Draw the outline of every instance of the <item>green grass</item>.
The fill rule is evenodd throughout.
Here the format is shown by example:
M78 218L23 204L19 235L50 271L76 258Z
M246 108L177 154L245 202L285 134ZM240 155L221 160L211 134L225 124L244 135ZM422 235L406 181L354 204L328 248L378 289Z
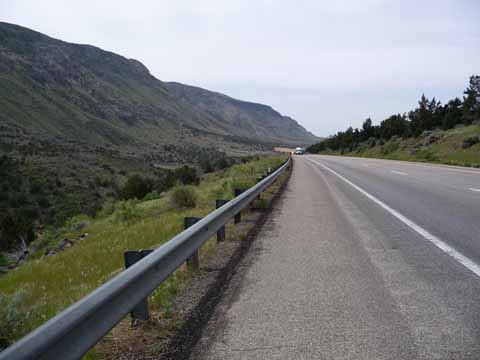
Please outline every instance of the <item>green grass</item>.
M68 306L81 298L123 270L123 251L152 248L157 247L170 239L182 230L184 216L203 216L214 209L216 198L232 199L233 188L240 182L253 184L258 176L265 172L267 168L280 164L285 159L280 157L268 157L240 165L235 165L228 169L208 175L196 188L198 196L196 208L190 209L176 209L172 207L169 194L159 199L128 204L128 210L121 206L110 215L101 218L91 219L81 232L90 234L85 240L80 241L74 246L53 256L39 258L25 263L0 278L0 293L5 297L15 299L17 309L24 317L6 338L7 342L11 342L26 334ZM180 284L187 275L176 271L153 295L154 302L168 308L169 299L178 291ZM22 289L21 299L16 293L18 288ZM58 241L68 233L58 234ZM0 318L5 316L1 313L4 309L0 309ZM118 214L127 211L128 215Z
M383 145L370 148L363 144L355 151L343 154L343 155L399 160L440 163L454 165L480 167L480 144L474 145L466 149L462 148L463 140L471 136L480 135L480 125L473 125L445 131L438 130L434 132L442 136L440 139L431 144L425 145L426 139L421 137L405 139L393 139L387 142Z

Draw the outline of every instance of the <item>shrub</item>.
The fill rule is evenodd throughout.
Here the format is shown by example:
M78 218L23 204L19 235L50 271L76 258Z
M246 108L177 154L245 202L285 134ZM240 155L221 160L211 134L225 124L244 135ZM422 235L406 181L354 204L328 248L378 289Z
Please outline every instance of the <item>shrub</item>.
M205 159L200 162L200 166L203 172L205 173L209 173L214 171L215 170L213 164L212 166L212 162L208 159Z
M73 232L77 232L89 224L90 224L91 220L87 215L83 214L79 214L72 217L65 221L65 223L63 227L65 231Z
M31 311L25 311L21 309L20 304L24 303L27 295L28 294L25 287L21 287L12 294L8 295L0 293L0 351L6 348L12 343L14 339L19 338L21 330L29 320L32 313Z
M142 200L145 201L156 200L161 198L161 196L157 191L153 191L153 192L147 194Z
M182 166L182 167L175 170L174 173L175 178L181 183L185 185L192 184L198 184L199 182L199 177L198 177L196 169L194 167L190 167L186 165Z
M96 217L101 218L109 216L114 213L115 209L115 203L114 199L110 198L103 203L103 204L100 210L97 212Z
M35 237L33 216L27 210L9 209L3 213L0 219L0 250L7 250L21 246L25 250L29 243L33 241Z
M171 194L171 200L174 206L178 208L191 208L196 206L197 199L197 195L194 188L191 186L186 185L182 186L176 186L173 190Z
M116 204L116 209L113 215L114 219L114 221L119 222L126 222L134 220L139 217L139 213L137 208L136 207L136 202L131 200L127 201L121 201Z
M230 187L232 192L236 189L246 190L254 185L255 185L255 181L253 179L245 177L239 177L232 179L230 183Z
M220 170L222 170L227 168L232 164L224 157L219 159L214 163L214 165L215 169Z
M464 149L469 148L478 143L480 143L480 137L478 136L472 136L463 140L462 147Z
M152 191L152 181L144 178L139 175L130 176L124 185L120 190L119 193L120 198L125 200L137 198L135 199L141 199L147 194Z
M0 267L4 267L8 266L9 263L7 259L4 255L0 253Z

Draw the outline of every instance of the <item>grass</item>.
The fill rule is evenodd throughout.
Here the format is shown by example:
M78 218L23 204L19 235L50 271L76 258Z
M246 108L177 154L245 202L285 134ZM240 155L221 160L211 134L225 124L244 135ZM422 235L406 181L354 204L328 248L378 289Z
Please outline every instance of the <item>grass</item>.
M90 220L81 231L89 234L87 238L79 242L74 246L53 256L39 258L25 263L0 278L0 292L7 303L9 298L15 301L17 311L25 315L14 332L6 336L6 342L12 342L37 327L123 270L123 251L154 248L164 243L183 230L183 216L204 216L214 209L216 198L232 199L233 188L240 182L254 182L257 177L265 172L267 168L280 164L285 159L280 157L265 157L245 164L235 165L228 169L209 174L196 188L198 196L195 209L177 209L171 206L170 193L159 199L147 201L123 203L110 215ZM169 300L179 291L182 281L189 275L177 270L153 295L153 302L168 308ZM21 299L16 293L18 288L22 288ZM4 309L0 309L0 317L4 317ZM67 234L59 234L59 240Z
M463 166L480 167L480 143L465 149L462 148L463 140L469 137L480 135L480 125L473 125L444 131L439 130L434 132L442 137L431 144L426 144L424 138L393 139L380 146L369 148L365 144L361 144L359 148L355 151L343 154L349 156L353 156L399 160L440 163Z

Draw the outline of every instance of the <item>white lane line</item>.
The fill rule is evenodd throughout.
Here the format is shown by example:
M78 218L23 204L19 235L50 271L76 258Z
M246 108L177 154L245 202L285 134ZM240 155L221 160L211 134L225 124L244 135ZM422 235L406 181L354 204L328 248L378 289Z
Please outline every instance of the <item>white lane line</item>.
M403 172L392 170L391 171L391 172L397 174L405 176L409 175L408 174Z
M441 250L456 260L479 277L480 275L480 266L470 259L459 252L449 245L414 222L390 207L380 200L367 192L327 166L317 161L309 160L321 166L326 170L335 175L371 200L408 226L413 230L428 240Z
M480 175L480 169L451 165L442 164L424 163L408 161L394 160L383 159L375 158L371 158L351 157L343 156L321 155L327 157L335 157L337 158L342 157L350 159L358 159L367 160L373 163L386 163L384 162L396 163L400 165L408 165L427 168L434 168L446 170L455 172L459 172L467 174Z
M469 188L469 190L473 191L480 192L480 189L474 188Z

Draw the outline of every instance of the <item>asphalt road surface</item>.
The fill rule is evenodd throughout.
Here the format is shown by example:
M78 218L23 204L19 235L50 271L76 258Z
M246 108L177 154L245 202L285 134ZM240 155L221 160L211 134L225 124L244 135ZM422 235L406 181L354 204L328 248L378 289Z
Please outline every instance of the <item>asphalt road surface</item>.
M480 359L480 230L480 170L473 169L370 159L318 156L296 156L292 178L288 186L237 272L191 355L192 359L474 359Z

